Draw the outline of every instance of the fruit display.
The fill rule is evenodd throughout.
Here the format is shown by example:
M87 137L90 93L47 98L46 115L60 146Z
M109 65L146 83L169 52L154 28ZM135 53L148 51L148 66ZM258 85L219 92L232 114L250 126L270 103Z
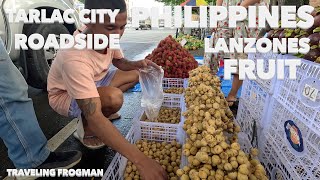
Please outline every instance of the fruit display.
M183 88L174 87L170 88L164 90L165 93L174 94L183 94L184 90L184 88Z
M314 23L313 27L320 27L320 6L317 7L316 6L313 12L312 11L312 15L314 18Z
M319 46L312 46L309 52L303 56L303 58L317 63L320 63L319 56L320 58L320 50ZM320 33L319 34L320 36Z
M204 65L190 72L189 86L186 90L185 97L187 104L187 111L183 113L186 119L183 128L186 132L188 136L186 142L183 146L183 155L187 156L188 165L176 171L181 180L196 180L200 179L217 180L231 180L236 179L240 180L257 179L263 180L268 179L264 168L257 159L258 153L258 149L251 149L250 154L246 154L241 148L238 142L238 132L240 132L240 127L234 124L234 117L229 107L219 86L214 86L210 83L218 83L218 81L210 81L213 79L218 79L210 74L210 69Z
M180 43L184 40L186 40L186 44L184 46L185 49L190 50L196 50L204 47L204 41L200 40L193 36L188 35L184 35L183 34L179 35L176 39L176 41Z
M161 107L159 114L156 120L155 121L151 121L147 119L143 120L145 121L148 122L154 122L165 123L176 124L180 123L181 115L181 109L179 108L175 108Z
M167 78L188 78L189 76L188 72L198 67L198 64L194 57L176 41L175 41L171 35L170 35L160 42L156 49L153 50L151 54L150 54L145 58L154 62L158 65L161 66L164 70L164 77Z
M140 151L150 158L156 160L166 171L169 177L167 178L170 180L178 180L178 176L174 173L180 168L181 158L182 152L181 145L175 141L170 142L172 143L162 142L158 142L142 140L137 140L136 145ZM124 179L127 180L137 180L141 179L140 175L137 169L137 168L132 162L128 161L128 162L125 169L124 175Z
M311 48L310 47L310 51L306 54L295 54L295 56L311 61L318 63L320 63L319 59L318 58L320 55L320 7L317 7L312 13L313 18L314 16L314 24L311 28L307 29L302 29L298 28L294 29L285 29L281 28L269 31L266 37L270 39L277 38L281 39L286 38L309 38L310 40L309 44ZM301 19L297 19L298 22Z

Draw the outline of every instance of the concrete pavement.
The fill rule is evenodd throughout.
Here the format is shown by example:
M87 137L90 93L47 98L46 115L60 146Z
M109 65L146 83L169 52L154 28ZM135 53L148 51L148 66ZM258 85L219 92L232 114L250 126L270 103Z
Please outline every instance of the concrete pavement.
M49 141L48 145L53 150L57 149L58 151L65 150L71 150L75 149L83 152L83 158L80 164L75 168L88 169L99 169L103 168L106 169L114 156L115 152L108 148L104 148L100 150L93 151L86 149L71 135L75 128L75 120L63 117L54 112L50 107L48 103L47 93L41 90L30 88L29 91L29 95L33 100L35 109L40 126ZM121 40L121 46L127 59L136 60L142 59L155 48L159 41L163 39L170 34L174 36L175 30L139 30L127 29ZM122 116L121 120L114 121L114 124L120 131L125 136L131 125L131 120L134 115L136 109L135 108L140 106L140 93L125 93L125 102L120 112ZM1 139L0 144L0 179L6 176L6 169L14 167L7 155L7 150Z

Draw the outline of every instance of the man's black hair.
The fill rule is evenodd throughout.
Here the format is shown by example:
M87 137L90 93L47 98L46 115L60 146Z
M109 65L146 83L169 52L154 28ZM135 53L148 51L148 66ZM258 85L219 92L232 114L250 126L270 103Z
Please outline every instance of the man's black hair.
M90 9L88 10L95 9L109 9L113 10L118 9L120 10L120 13L124 12L128 9L126 9L126 5L125 0L86 0L85 3L85 9Z

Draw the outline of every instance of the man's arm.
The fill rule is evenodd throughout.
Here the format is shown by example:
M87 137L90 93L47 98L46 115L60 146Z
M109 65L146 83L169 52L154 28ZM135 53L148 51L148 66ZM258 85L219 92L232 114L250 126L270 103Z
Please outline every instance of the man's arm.
M76 100L88 124L89 128L93 130L96 136L100 138L105 144L115 150L129 159L134 163L138 163L139 159L141 159L142 153L133 145L128 142L121 134L116 128L103 114L101 110L101 102L99 98L89 98L91 99Z
M120 59L113 59L113 61L112 62L114 66L123 71L125 71L138 70L144 68L148 66L152 66L156 68L156 69L160 69L160 67L153 62L151 61L146 59L138 61L132 61L125 59L127 58L124 58Z
M76 100L88 124L88 126L102 142L111 148L115 150L127 158L136 165L140 172L142 176L146 179L156 179L160 177L160 179L166 179L166 174L162 168L157 162L150 159L137 149L135 145L129 143L121 134L111 122L111 121L104 116L101 110L101 103L100 98L88 98L90 99Z
M123 71L126 71L137 70L136 63L135 61L130 61L125 58L121 58L123 59L113 59L112 63L113 63L114 66Z

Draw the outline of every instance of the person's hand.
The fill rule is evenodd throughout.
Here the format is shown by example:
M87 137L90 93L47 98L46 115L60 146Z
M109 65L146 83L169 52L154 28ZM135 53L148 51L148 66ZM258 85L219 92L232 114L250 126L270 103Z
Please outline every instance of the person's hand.
M143 180L167 180L168 178L168 176L163 167L156 161L145 156L141 161L137 164L136 165L141 176Z
M135 67L137 70L142 69L146 67L151 66L159 70L161 69L160 66L159 66L155 63L147 59L143 59L145 60L136 61L134 67L135 65Z

